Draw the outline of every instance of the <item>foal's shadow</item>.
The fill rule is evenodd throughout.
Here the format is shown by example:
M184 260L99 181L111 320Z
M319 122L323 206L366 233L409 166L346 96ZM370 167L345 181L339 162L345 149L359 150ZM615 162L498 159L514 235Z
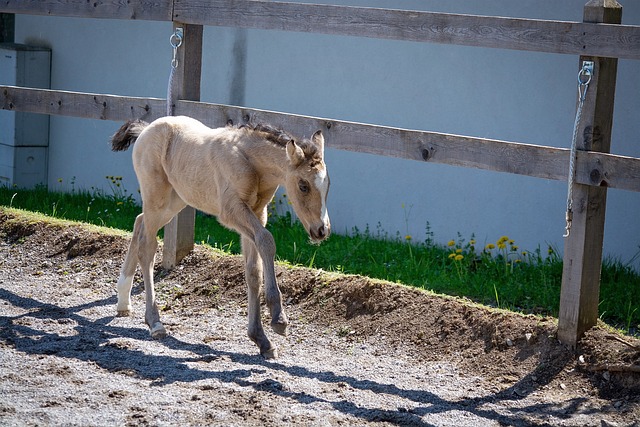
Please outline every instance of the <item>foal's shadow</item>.
M364 408L346 400L330 401L309 393L292 391L276 380L252 381L251 377L255 372L262 373L268 369L280 371L291 375L335 383L344 382L355 388L372 390L377 392L397 394L401 392L397 387L335 374L329 371L315 372L301 366L289 366L273 361L267 361L257 354L244 354L216 349L206 344L185 342L170 335L157 343L171 349L189 353L190 356L179 357L161 354L150 354L138 349L126 339L141 341L151 340L147 328L117 326L117 317L109 316L91 320L80 314L82 310L109 305L114 306L117 300L115 296L72 307L64 308L27 297L23 297L4 289L0 289L0 299L27 312L17 315L0 316L0 341L21 352L34 355L54 355L59 358L73 359L93 363L101 368L117 374L131 375L152 381L152 386L159 387L177 382L194 382L210 379L225 383L232 383L306 404L317 402L330 404L337 410L368 421L398 420L399 413L392 411ZM76 334L66 335L48 331L37 320L52 320L56 322L63 319L74 322ZM199 363L206 363L207 367L220 358L228 359L241 368L229 370L198 369ZM422 422L419 416L406 412L400 414L408 425L429 425ZM434 394L420 391L424 396L416 399L423 401L438 399Z
M315 371L301 365L289 365L273 360L266 360L257 354L245 354L217 349L203 343L188 343L170 335L157 343L170 349L188 353L188 357L148 353L136 348L135 341L151 341L147 328L120 326L113 315L91 320L81 314L82 310L108 305L114 307L117 300L114 296L67 308L21 296L0 288L0 300L24 310L24 314L0 316L0 341L17 350L31 355L53 355L57 357L91 362L113 373L131 375L152 381L152 386L160 387L177 382L195 382L208 379L235 384L305 404L320 403L329 405L338 411L368 422L382 421L398 425L428 426L422 419L426 415L459 411L469 412L479 417L509 425L529 425L529 418L522 414L537 412L565 416L578 410L580 402L575 400L572 407L541 403L533 403L517 412L506 413L486 408L487 403L495 404L503 400L519 400L514 392L522 382L505 391L484 397L447 400L429 391L405 389L393 384L338 374L329 370ZM256 373L263 373L268 370L279 371L293 377L312 379L323 383L346 384L351 388L381 394L393 395L415 403L412 409L399 408L395 410L364 407L356 401L345 398L341 400L326 399L319 393L292 390L284 384L272 379L257 381L250 379ZM48 331L47 321L58 323L74 322L75 334L69 335ZM214 370L210 364L221 358L227 359L240 367L232 370Z
M187 350L198 357L178 357L146 353L125 340L113 340L117 338L127 338L137 341L150 341L149 330L144 328L117 325L118 316L109 316L91 320L79 313L85 310L101 306L116 306L116 296L110 297L67 308L41 302L29 297L23 297L4 289L0 289L0 299L12 305L26 310L25 314L0 316L0 340L19 351L29 354L54 355L64 358L93 362L102 368L114 372L129 371L133 370L138 377L154 380L161 378L163 383L181 381L186 382L215 377L215 373L189 368L185 362L210 361L223 356L236 357L235 353L219 352L204 344L192 344L183 342L171 337L162 341L162 345L179 350ZM75 334L64 334L48 331L46 324L74 322ZM246 373L239 373L243 378Z

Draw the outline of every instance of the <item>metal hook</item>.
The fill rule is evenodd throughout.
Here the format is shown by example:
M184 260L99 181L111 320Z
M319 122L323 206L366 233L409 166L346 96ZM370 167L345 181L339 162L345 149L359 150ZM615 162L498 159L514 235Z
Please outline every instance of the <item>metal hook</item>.
M571 209L572 208L569 208L566 213L566 221L565 234L562 236L565 238L569 237L572 224L573 213Z
M183 28L178 27L170 37L170 44L173 49L173 57L171 63L172 68L176 69L178 65L177 54L177 49L182 45L183 37Z
M579 85L587 85L590 83L593 73L594 65L594 61L583 61L583 65L581 69L578 74L578 81Z
M170 43L173 48L176 49L181 46L183 38L183 29L178 27L179 28L176 28L174 33L170 36Z
M588 86L592 78L594 65L594 61L583 61L583 65L581 69L578 74L578 82L579 100L584 101L586 97L586 93L588 89Z

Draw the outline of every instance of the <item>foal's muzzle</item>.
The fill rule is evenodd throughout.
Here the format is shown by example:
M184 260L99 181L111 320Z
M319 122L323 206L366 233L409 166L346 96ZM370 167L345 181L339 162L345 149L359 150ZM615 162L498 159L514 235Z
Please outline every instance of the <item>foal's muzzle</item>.
M309 234L312 241L318 243L328 238L331 232L330 224L323 224L317 228L312 226L309 230Z

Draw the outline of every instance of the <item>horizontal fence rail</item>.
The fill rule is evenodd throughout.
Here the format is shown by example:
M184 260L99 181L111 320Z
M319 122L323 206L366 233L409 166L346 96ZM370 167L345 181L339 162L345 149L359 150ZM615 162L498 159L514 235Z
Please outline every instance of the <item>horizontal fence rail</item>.
M96 1L74 0L2 0L1 12L96 18L140 19L162 21L176 21L192 24L291 31L435 43L577 55L640 59L640 26L631 26L562 21L511 18L346 6L289 3L260 0L147 0L137 1L105 0Z
M152 20L159 21L172 21L173 0L149 0L133 1L111 0L96 0L92 1L84 0L3 0L0 4L0 12L35 15L60 16L87 18Z
M176 101L175 113L196 118L213 127L223 126L229 121L238 124L249 122L256 123L270 123L300 135L310 135L319 128L328 135L328 147L343 150L509 173L554 180L567 180L568 149L416 130L411 130L276 112L217 104L188 101ZM0 109L114 121L137 119L151 121L166 114L166 103L164 99L119 96L5 86L0 86ZM640 192L640 159L605 153L578 151L576 178L578 183Z

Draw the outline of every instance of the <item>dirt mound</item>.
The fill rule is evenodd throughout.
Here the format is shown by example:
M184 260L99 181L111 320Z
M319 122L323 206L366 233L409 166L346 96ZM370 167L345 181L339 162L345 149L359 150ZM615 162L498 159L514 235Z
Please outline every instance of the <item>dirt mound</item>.
M481 306L468 300L438 295L414 288L354 275L333 274L318 270L278 265L277 274L281 289L288 305L298 306L305 312L307 321L335 329L338 334L356 342L359 338L375 336L385 341L391 353L400 348L420 361L448 360L472 374L481 374L487 378L493 378L495 390L502 390L508 385L506 393L524 394L545 385L563 386L595 390L600 397L617 399L640 395L640 341L621 336L601 325L588 332L574 352L556 340L557 321L553 318L519 314ZM218 256L199 248L183 260L181 267L168 273L167 279L188 279L176 298L181 300L181 304L196 308L200 303L209 306L219 296L243 300L245 296L242 258L238 256ZM212 299L201 299L205 294Z
M357 276L337 274L279 264L277 268L278 279L295 327L291 335L299 334L299 343L306 339L312 347L316 331L330 331L329 335L347 346L374 342L373 356L397 358L401 355L426 366L444 361L455 366L463 377L480 378L481 388L495 399L543 398L549 401L560 399L570 390L584 397L584 401L598 400L594 407L611 409L622 423L640 418L640 341L621 336L600 326L588 332L575 352L566 348L555 339L556 325L555 319L521 315L483 307L464 299L440 296L417 289ZM29 279L35 287L47 274L77 272L76 283L81 287L91 288L97 277L104 274L113 283L128 244L128 237L119 233L105 233L94 228L70 223L49 221L8 210L0 210L0 238L4 249L29 255L20 263L5 255L0 262L6 278L18 274ZM195 316L215 310L219 312L247 305L241 257L223 255L210 249L199 246L173 270L165 271L156 265L157 287L163 316ZM16 347L11 326L4 325L0 337L0 349ZM285 394L280 383L266 383L264 379L260 384L271 394ZM16 410L0 406L0 419L11 420ZM111 350L127 350L130 345L119 341L108 345ZM219 333L210 333L203 342L227 339ZM67 316L65 309L60 308L55 321L64 323ZM169 322L168 329L181 330L189 325L174 326ZM0 288L8 288L11 278L0 282ZM140 292L139 277L134 292ZM19 269L8 273L6 268ZM119 396L123 391L111 391Z

